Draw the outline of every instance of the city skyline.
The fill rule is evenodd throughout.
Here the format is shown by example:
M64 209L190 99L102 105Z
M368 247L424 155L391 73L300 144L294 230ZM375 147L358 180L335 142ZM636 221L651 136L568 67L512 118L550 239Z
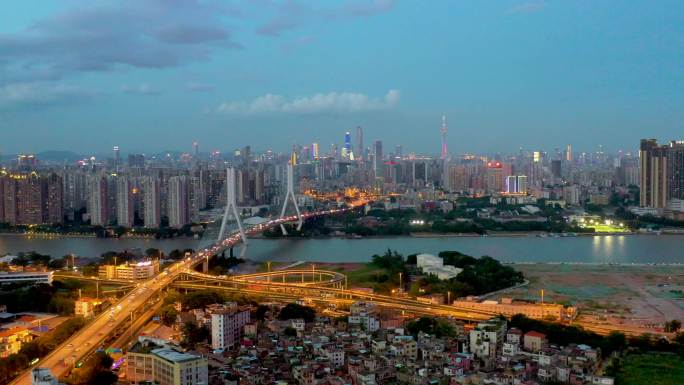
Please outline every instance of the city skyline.
M412 145L417 153L440 153L440 116L449 117L447 145L451 154L470 152L502 152L512 147L551 149L565 142L586 150L602 142L607 149L631 148L644 136L665 140L676 136L681 120L682 78L675 69L684 64L677 39L682 11L675 2L594 4L511 1L471 4L443 2L415 5L387 0L368 2L329 3L324 6L295 3L245 2L177 2L172 8L160 2L102 2L86 7L55 1L13 3L0 19L0 54L6 59L0 66L0 127L8 136L0 148L2 154L88 148L93 153L109 153L114 145L133 151L157 152L185 148L194 141L231 149L252 142L255 148L285 147L317 138L318 144L339 143L339 134L362 125L367 142L395 138Z

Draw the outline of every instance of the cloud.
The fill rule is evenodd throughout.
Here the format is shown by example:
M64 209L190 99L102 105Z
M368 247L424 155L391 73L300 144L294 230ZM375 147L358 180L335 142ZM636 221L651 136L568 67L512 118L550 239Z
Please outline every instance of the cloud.
M146 68L165 68L205 59L216 49L238 49L242 46L233 40L231 30L226 26L225 18L232 15L230 11L211 1L191 0L125 0L118 2L95 2L51 15L16 33L0 33L0 74L6 74L9 79L29 76L35 74L56 79L78 72L115 70L121 67Z
M220 113L229 114L257 115L262 114L313 114L331 112L358 112L382 110L391 108L397 105L400 99L400 94L398 90L389 90L383 98L372 98L362 93L342 92L319 93L314 95L288 99L281 95L269 94L264 95L247 102L223 102L215 110Z
M188 91L193 92L205 92L212 91L216 88L213 85L201 83L194 82L190 82L185 85L185 89Z
M154 95L162 93L162 90L155 87L147 83L142 83L138 85L124 85L121 87L121 91L128 94Z
M520 3L510 8L510 13L533 13L538 12L544 9L546 5L543 1L530 1L528 2Z
M97 93L79 87L61 83L41 82L27 82L25 83L16 83L0 86L0 108L12 108L28 106L45 106L63 104L68 104L89 99L96 95Z
M372 16L390 11L394 7L395 0L381 0L348 2L341 6L332 8L316 8L312 5L293 1L280 2L264 0L259 2L274 13L272 17L256 29L256 33L260 35L271 36L278 36L287 31L295 29L307 23L326 21L339 20Z

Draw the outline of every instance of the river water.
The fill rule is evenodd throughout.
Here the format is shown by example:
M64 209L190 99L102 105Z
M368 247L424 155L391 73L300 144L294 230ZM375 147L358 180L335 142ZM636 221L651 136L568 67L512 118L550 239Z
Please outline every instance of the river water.
M389 248L405 255L422 252L435 254L443 250L455 250L474 256L488 255L507 262L568 262L591 263L684 263L684 235L615 235L611 236L585 236L561 238L526 236L502 237L456 237L422 238L407 237L350 239L251 239L244 256L259 261L291 261L362 262L369 261L373 254L382 253ZM197 240L190 238L180 238L167 240L145 239L52 238L30 237L11 235L0 235L0 255L32 250L55 257L71 253L86 257L95 257L107 251L119 251L134 249L144 250L151 247L158 248L167 252L177 248L195 248L207 244L209 240ZM239 246L234 253L239 254Z

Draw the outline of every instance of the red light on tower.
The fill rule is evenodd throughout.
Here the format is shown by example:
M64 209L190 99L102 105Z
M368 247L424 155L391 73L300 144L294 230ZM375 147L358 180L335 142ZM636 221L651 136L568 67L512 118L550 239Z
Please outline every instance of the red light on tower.
M502 163L498 161L494 161L496 162L489 162L487 163L487 167L492 168L502 168Z

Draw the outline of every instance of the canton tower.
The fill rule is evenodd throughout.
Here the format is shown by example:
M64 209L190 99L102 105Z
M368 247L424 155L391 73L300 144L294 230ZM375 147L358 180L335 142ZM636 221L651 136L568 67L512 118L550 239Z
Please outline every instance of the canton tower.
M442 115L442 125L440 130L441 136L441 159L446 161L448 154L446 139L447 127L446 115Z

